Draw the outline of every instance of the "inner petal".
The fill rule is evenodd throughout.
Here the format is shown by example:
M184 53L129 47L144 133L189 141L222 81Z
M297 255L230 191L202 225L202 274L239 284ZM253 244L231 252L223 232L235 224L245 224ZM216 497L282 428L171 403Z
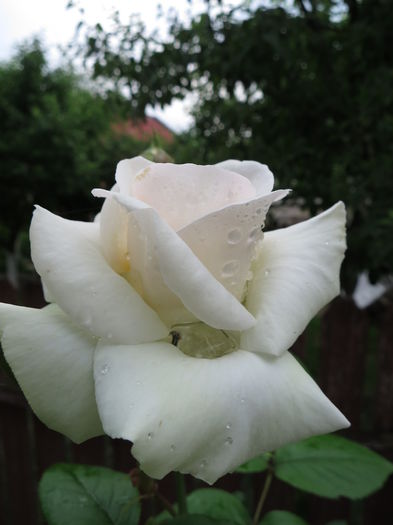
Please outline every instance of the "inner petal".
M223 208L229 205L249 200L256 196L255 189L249 180L242 175L213 166L199 166L192 164L177 165L168 163L163 164L157 163L144 169L134 180L132 186L132 195L153 207L168 224L177 230L212 212Z
M216 329L201 322L192 322L173 325L170 332L171 342L181 350L184 354L198 358L214 359L235 351L239 349L239 338L237 332L232 332Z

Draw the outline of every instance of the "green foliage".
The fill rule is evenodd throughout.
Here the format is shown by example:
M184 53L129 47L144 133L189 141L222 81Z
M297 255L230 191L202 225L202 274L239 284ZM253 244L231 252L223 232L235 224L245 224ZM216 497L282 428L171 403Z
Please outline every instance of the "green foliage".
M298 516L290 512L277 510L278 511L272 511L266 514L263 519L260 523L260 525L307 525L307 522Z
M277 450L275 460L275 475L280 479L300 489L328 498L335 498L343 496L353 499L363 498L381 488L386 479L393 471L393 464L369 449L354 442L335 435L325 435L311 438L300 442L283 447Z
M278 449L274 454L270 463L270 467L277 478L299 489L327 498L335 498L342 496L352 499L363 498L380 489L393 470L393 464L388 461L378 454L359 444L336 435L325 435L310 438ZM258 465L260 465L260 473L266 469L266 455L262 455L242 466L238 471L249 472L258 472Z
M251 523L251 519L248 512L239 498L232 494L223 490L213 488L197 489L187 496L187 506L188 512L192 515L198 515L221 521L229 520L234 525L247 525ZM165 511L158 516L153 521L154 524L165 523L169 517L169 513Z
M227 9L218 2L209 2L211 8L187 24L174 18L171 23L170 38L163 42L148 37L141 26L136 23L115 25L112 33L107 34L94 28L87 29L85 56L92 62L96 78L110 78L118 86L128 86L131 106L142 112L146 104L165 104L192 91L197 94L194 110L195 126L182 140L174 156L179 161L192 159L196 162L212 163L226 158L253 159L268 163L277 176L279 187L293 187L292 199L299 199L312 214L342 199L348 207L349 245L344 274L348 290L359 270L370 269L372 278L392 271L393 249L392 237L393 151L393 52L391 33L393 12L389 1L362 0L314 0L310 2L295 0L293 7L283 0L262 8L259 3L246 2L237 9Z
M39 494L42 508L46 519L49 525L137 525L140 516L139 493L132 485L130 478L125 474L113 471L108 468L66 464L57 464L48 469L44 474L39 485Z
M161 525L233 525L233 522L220 520L216 520L205 516L197 515L188 515L184 516L181 516L166 520Z
M112 186L116 162L122 158L132 156L144 148L131 139L113 133L112 125L117 117L113 102L89 91L71 71L64 69L50 70L41 46L37 40L30 45L22 48L11 62L0 65L0 207L1 211L0 244L10 252L14 251L17 238L29 225L34 204L39 204L72 219L90 219L100 207L89 193L94 186Z
M265 453L245 463L238 468L236 472L248 474L262 472L266 470L273 455L269 453Z

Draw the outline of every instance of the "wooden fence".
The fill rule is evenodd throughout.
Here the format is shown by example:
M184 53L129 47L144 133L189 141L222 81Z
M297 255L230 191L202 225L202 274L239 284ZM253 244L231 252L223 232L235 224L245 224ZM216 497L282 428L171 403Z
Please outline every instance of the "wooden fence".
M359 311L350 300L338 298L315 319L291 349L302 361L326 394L351 421L352 427L343 434L367 445L393 461L393 305L386 301L366 311ZM38 482L44 470L55 462L72 462L109 466L122 471L129 471L135 464L130 455L130 443L103 437L93 439L81 445L75 445L61 435L48 429L34 416L17 387L0 370L0 525L39 525L44 524L37 497ZM301 513L313 525L325 524L330 520L346 520L351 525L387 525L393 523L393 479L390 479L381 491L361 501L351 502L344 499L326 500L298 492L278 481L273 482L266 509L285 509ZM13 289L3 279L0 283L0 301L35 306L44 305L39 285L34 279L23 284L23 294L17 297ZM254 475L251 483L240 476L226 476L216 485L232 490L238 489L248 482L249 494L260 489L263 475ZM169 475L161 484L162 490L169 498L173 498L172 480ZM189 477L190 487L201 486L199 482Z

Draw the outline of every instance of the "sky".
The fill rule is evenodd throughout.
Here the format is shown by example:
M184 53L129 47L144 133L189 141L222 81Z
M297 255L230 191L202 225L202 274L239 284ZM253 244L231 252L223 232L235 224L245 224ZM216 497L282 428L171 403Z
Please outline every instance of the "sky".
M60 45L64 45L71 41L77 24L81 18L78 8L66 9L68 0L0 0L0 62L9 59L15 50L16 46L34 35L40 36L45 46L49 51L50 64L55 65L59 62L60 54L57 50ZM139 13L149 30L157 28L157 0L79 0L78 5L84 8L83 19L90 24L101 23L104 28L109 26L109 17L115 8L119 11L121 20L125 22L131 13ZM182 131L191 125L192 119L189 114L189 108L193 99L189 99L184 102L177 101L164 109L156 108L150 108L147 113L158 117L174 131ZM174 6L183 18L186 19L191 8L194 13L202 10L204 4L202 0L193 0L192 4L184 0L162 0L161 4L166 10Z

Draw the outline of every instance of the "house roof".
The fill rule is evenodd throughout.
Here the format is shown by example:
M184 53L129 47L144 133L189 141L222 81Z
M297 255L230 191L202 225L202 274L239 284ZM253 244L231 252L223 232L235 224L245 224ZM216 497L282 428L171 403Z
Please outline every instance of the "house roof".
M139 119L128 119L122 122L119 122L113 125L114 130L119 133L129 135L139 141L148 142L156 136L158 136L168 143L174 142L174 133L164 124L158 118L146 116L146 117Z

